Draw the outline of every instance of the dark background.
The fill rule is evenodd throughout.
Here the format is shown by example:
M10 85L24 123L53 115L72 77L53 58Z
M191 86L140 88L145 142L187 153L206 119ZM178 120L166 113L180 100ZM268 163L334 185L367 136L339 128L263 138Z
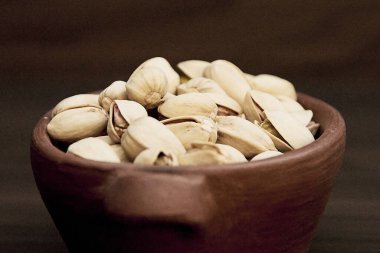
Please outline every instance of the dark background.
M343 115L347 124L347 149L343 167L325 212L317 229L310 252L367 252L380 252L380 110L380 2L375 0L352 1L291 1L258 0L222 1L211 0L175 1L98 1L92 0L68 1L12 1L0 0L0 70L1 104L0 201L0 252L68 252L41 200L31 172L28 149L32 128L40 116L64 97L104 88L114 80L127 80L132 71L143 61L154 56L163 56L173 64L186 59L214 60L219 58L233 61L245 71L254 74L269 73L281 76L293 82L298 90L320 98L335 106Z

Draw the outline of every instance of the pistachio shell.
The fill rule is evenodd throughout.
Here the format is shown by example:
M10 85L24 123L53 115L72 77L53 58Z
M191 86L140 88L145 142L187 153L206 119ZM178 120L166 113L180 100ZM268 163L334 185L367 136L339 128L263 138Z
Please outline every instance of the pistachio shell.
M85 107L81 108L77 108L63 111L56 115L52 119L47 126L47 130L50 136L51 137L56 140L66 142L72 142L88 137L98 136L102 134L106 127L107 121L107 115L104 110L94 107Z
M242 113L242 109L240 105L233 99L226 94L210 93L202 93L204 94L210 98L218 107L218 111L217 115L220 116L236 116Z
M122 100L127 99L126 86L126 82L122 81L115 81L99 94L99 103L103 108L105 110L108 112L110 108L111 103L115 100Z
M113 145L115 144L112 140L108 135L104 135L106 136L98 136L93 138L95 138L103 141L109 145Z
M169 166L175 166L179 165L177 157L174 153L160 150L161 149L152 148L148 148L150 149L146 149L143 151L135 158L134 163L137 164L148 165Z
M280 96L276 96L288 112L292 112L305 110L302 105L295 100L286 96L278 95Z
M314 137L313 136L308 129L287 112L281 111L264 111L264 112L268 119L275 128L287 143L289 143L291 147L296 148L294 149L300 148L314 141Z
M320 124L313 121L311 121L307 126L307 127L312 134L314 136L315 136L320 126Z
M254 89L269 93L276 96L277 95L281 95L286 96L292 99L296 100L296 93L293 84L286 80L276 76L267 74L261 74L254 77Z
M253 122L256 120L261 122L265 119L265 115L263 113L264 110L274 110L285 111L285 109L277 98L272 95L268 93L256 90L252 90L246 93L245 102L243 107L245 115L249 121Z
M112 141L116 143L120 143L120 138L125 130L129 125L133 121L139 118L148 116L147 112L143 106L136 102L127 100L115 100L110 107L110 112L107 127L107 132Z
M191 78L202 77L205 68L210 65L210 63L206 61L198 60L186 60L188 61L184 61L177 64L177 66L187 77Z
M282 137L273 126L268 119L265 119L259 126L264 130L269 137L270 137L278 151L283 152L285 152L293 150L293 149Z
M243 73L238 67L231 63L227 61L221 60L217 60L213 62L207 67L205 73L206 77L212 79L217 82L228 95L240 104L240 106L243 106L245 94L251 89L249 84L245 78Z
M246 162L247 160L242 153L238 150L230 146L221 144L217 144L205 142L197 142L192 144L192 148L185 154L179 155L179 161L180 165L191 165L220 164L233 163Z
M209 98L205 95L200 93L187 93L176 96L167 98L158 108L158 112L164 117L169 118L181 116L197 115L201 115L213 118L216 116L218 108L216 104Z
M198 77L190 80L186 83L182 84L177 87L177 93L178 95L186 93L196 92L203 93L217 93L225 95L227 95L221 87L213 80L206 78L202 77Z
M124 149L129 160L134 160L139 153L148 148L154 148L159 149L164 151L168 151L172 152L177 155L178 154L185 153L185 149L181 143L175 135L166 127L160 122L154 118L150 117L141 117L131 123L122 136L121 140L121 144Z
M313 112L310 110L301 110L299 111L295 111L290 113L295 119L299 121L302 125L307 126L310 122L313 116Z
M83 158L92 160L110 162L115 162L117 163L121 161L118 156L111 147L105 142L99 139L90 137L78 141L74 143L69 146L67 152Z
M168 82L164 72L160 68L156 67L142 67L134 72L127 82L126 86L127 94L127 98L137 102L146 108L151 109L156 107L162 102L162 98L164 97L168 90Z
M266 151L264 152L263 152L253 157L251 160L252 161L260 160L269 158L277 156L284 154L278 151Z
M121 162L127 162L129 161L127 156L124 150L120 144L112 144L114 145L110 145L115 154L117 155Z
M140 65L137 69L137 72L140 68L149 67L158 67L164 74L166 78L167 82L167 92L173 93L174 95L176 91L176 87L180 84L180 78L177 72L172 68L170 64L165 58L161 57L155 57L146 61Z
M239 117L233 116L227 116L223 117L218 117L216 118L218 129L218 137L217 142L222 144L226 144L231 146L237 149L241 152L247 157L252 157L257 154L269 150L276 150L275 146L269 136L258 126L246 120Z
M62 100L53 108L52 113L52 117L53 117L59 113L68 110L77 108L88 107L92 107L101 108L101 107L98 102L98 95L94 94L79 94L77 95L71 96Z
M254 80L255 78L255 76L253 75L248 73L244 73L244 76L247 81L252 89L254 88L256 84Z
M173 132L181 142L184 145L185 149L189 149L191 147L191 143L199 141L211 142L215 143L217 138L217 128L215 122L211 119L205 116L184 116L176 117L160 121Z

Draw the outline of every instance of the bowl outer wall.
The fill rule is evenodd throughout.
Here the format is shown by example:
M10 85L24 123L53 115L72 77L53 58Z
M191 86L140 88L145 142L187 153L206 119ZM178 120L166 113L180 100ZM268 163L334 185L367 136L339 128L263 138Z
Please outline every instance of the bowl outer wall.
M31 145L31 160L36 182L45 204L70 251L75 252L90 250L97 252L266 252L307 252L314 230L323 211L341 165L345 144L345 125L343 119L337 110L322 101L303 94L298 94L299 102L314 112L314 119L321 124L321 136L311 144L278 157L249 163L238 164L177 167L144 167L131 164L116 164L91 161L65 153L54 147L46 132L46 126L50 119L50 111L39 121L34 130Z

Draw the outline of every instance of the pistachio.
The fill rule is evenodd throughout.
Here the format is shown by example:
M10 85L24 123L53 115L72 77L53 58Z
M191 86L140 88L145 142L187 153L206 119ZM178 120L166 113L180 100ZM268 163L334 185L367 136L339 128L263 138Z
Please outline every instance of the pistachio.
M308 125L306 126L312 134L314 136L315 136L320 126L320 124L313 121L310 121Z
M212 79L217 82L228 95L235 100L243 107L244 102L244 98L247 91L251 89L249 84L245 78L243 72L236 66L230 62L222 60L216 60L211 63L211 65L206 68L205 73L205 77Z
M180 84L177 88L177 94L180 95L180 94L196 92L203 93L216 93L224 95L227 95L221 87L213 80L206 78L202 77L198 77L190 80L186 83Z
M280 95L276 95L277 99L279 99L279 100L288 112L292 112L305 110L302 105L295 100L286 96Z
M278 151L266 151L264 152L263 152L255 156L251 159L251 161L255 161L269 158L277 156L284 154Z
M245 102L243 106L243 109L247 119L252 122L257 121L261 122L265 120L265 116L263 112L265 110L276 110L285 111L285 109L281 103L277 98L272 95L268 93L255 90L250 90L252 91L247 92L245 98Z
M260 126L269 137L270 137L278 151L284 152L293 150L293 149L282 137L270 122L268 119L265 119L261 124L255 123L255 124Z
M286 96L292 99L296 100L296 93L293 84L286 80L276 76L267 74L261 74L256 76L255 75L253 86L254 89L269 93L273 95L281 95Z
M176 91L176 87L180 84L180 78L178 74L171 66L170 64L165 58L161 57L155 57L146 61L140 65L132 75L133 75L140 70L139 69L146 67L156 67L160 69L164 74L167 81L167 92L173 93L174 95Z
M218 109L217 105L208 97L206 95L199 93L188 93L182 94L177 96L169 97L158 107L158 111L163 117L168 118L176 117L180 116L199 115L207 116L208 117L213 118L216 116Z
M112 140L108 135L105 136L91 137L100 140L111 146L111 147L115 153L119 158L121 162L128 161L128 159L126 155L124 150L121 145L114 142Z
M148 148L156 148L165 151L172 152L177 155L178 154L185 153L185 149L181 143L175 135L166 127L160 122L154 118L150 117L141 117L132 122L129 126L125 131L121 138L121 144L124 149L129 160L134 160L139 153Z
M115 100L122 100L127 99L126 86L126 82L122 81L116 81L111 84L99 94L99 103L103 108L105 110L108 112L110 108L111 103Z
M314 137L308 129L287 112L283 111L264 111L264 112L268 119L274 127L287 143L289 143L291 147L296 148L294 149L300 148L314 141Z
M237 163L242 162L246 162L247 160L242 153L238 150L228 145L210 143L208 142L197 142L193 143L191 149L187 153L179 155L179 161L180 165L197 165L216 164Z
M110 145L115 154L117 155L121 162L127 162L129 161L127 156L126 153L121 145L122 144L113 144L111 145Z
M254 88L256 84L254 80L255 78L255 76L253 75L248 73L244 73L244 76L247 81L252 89Z
M98 102L98 95L94 94L80 94L72 96L71 96L62 100L53 108L52 113L52 117L53 117L59 113L60 113L67 110L78 108L88 107L92 107L101 108L101 107Z
M295 111L290 113L295 119L299 121L302 125L307 126L310 122L313 116L313 112L310 110L301 110L299 111Z
M177 64L177 66L187 77L191 78L202 77L205 68L210 65L210 63L206 61L198 60L186 60L188 61L184 61Z
M181 142L184 145L185 149L189 149L191 147L191 143L199 141L211 142L215 143L217 138L217 128L215 122L211 119L205 116L181 116L168 119L160 121L173 132Z
M114 151L107 143L100 139L90 137L88 138L82 139L72 144L68 148L67 153L71 153L77 156L87 159L99 161L111 162L115 162L117 163L121 161L117 154Z
M147 112L143 106L138 103L133 101L123 100L115 100L110 107L110 112L107 127L107 132L112 141L116 143L120 143L120 138L125 130L129 125L133 121L139 118L148 116Z
M151 109L156 107L162 102L162 98L164 97L168 90L168 82L164 72L160 68L156 67L146 67L146 66L136 70L129 79L126 84L127 96L128 99L135 101L139 103L147 109Z
M237 149L243 153L246 157L250 158L259 153L269 150L276 150L275 146L269 136L258 126L254 124L247 120L234 116L227 116L223 117L217 117L216 119L218 130L218 137L217 142L222 144L226 144L231 146Z
M113 145L115 144L112 140L108 135L103 135L105 136L98 136L93 138L95 138L103 141L109 145Z
M168 166L175 166L179 165L177 157L174 153L166 151L161 150L156 148L148 148L143 151L135 158L134 163L137 164L147 165Z
M240 105L233 99L226 94L212 93L202 93L204 94L212 100L218 106L218 110L217 115L220 116L236 116L241 114L242 113L242 109Z
M107 122L107 115L104 110L94 107L84 107L82 108L78 108L66 110L61 112L54 116L47 126L48 133L52 138L56 140L70 143L87 137L100 136L105 129Z

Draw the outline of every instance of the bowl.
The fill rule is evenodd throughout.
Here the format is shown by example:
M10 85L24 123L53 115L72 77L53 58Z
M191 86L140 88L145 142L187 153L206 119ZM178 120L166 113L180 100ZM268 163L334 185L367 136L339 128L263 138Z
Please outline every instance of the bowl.
M47 133L46 128L51 116L51 111L47 112L38 122L33 132L31 144L31 162L36 183L46 207L70 252L200 252L205 253L218 252L303 253L308 251L314 231L323 212L341 165L345 146L345 123L338 111L323 101L304 94L298 94L299 102L306 108L313 110L315 120L321 124L319 136L316 141L304 147L273 158L247 163L219 165L166 167L140 166L128 163L120 164L92 161L64 153L53 144Z

